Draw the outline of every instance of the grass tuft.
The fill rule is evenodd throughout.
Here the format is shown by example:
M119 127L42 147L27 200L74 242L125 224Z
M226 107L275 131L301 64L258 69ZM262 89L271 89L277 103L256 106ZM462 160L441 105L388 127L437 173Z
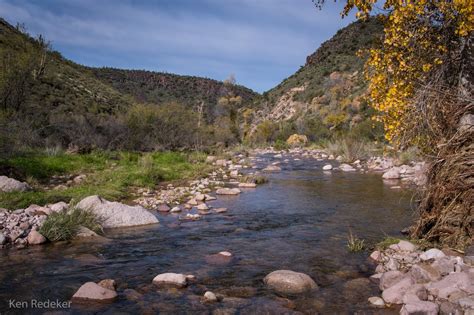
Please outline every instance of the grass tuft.
M71 210L53 213L47 217L40 230L40 233L46 237L49 241L63 241L72 239L77 233L80 227L83 226L97 233L102 233L101 220L93 212L88 211L75 208Z
M351 232L353 231L349 231L349 233L347 243L348 250L351 252L359 252L365 249L365 241L362 239L360 239Z

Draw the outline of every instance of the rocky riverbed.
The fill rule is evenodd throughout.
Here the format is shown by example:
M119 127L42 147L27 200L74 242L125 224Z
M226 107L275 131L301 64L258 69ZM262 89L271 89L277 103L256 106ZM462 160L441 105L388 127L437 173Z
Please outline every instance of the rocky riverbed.
M423 163L400 165L394 159L376 158L346 164L320 150L295 149L290 151L257 150L249 154L237 154L228 159L208 158L214 169L207 177L180 185L168 185L155 190L138 190L133 206L108 201L94 195L80 202L100 213L110 213L106 235L111 241L61 243L47 246L38 251L42 246L27 248L28 236L39 229L42 220L65 204L28 207L36 210L19 209L6 212L2 222L11 222L2 229L8 242L10 230L23 230L20 239L27 239L23 245L16 241L6 243L24 249L20 251L5 251L1 258L6 270L16 270L15 274L6 271L4 280L13 290L0 292L2 298L17 294L33 297L56 297L71 301L78 312L94 311L99 313L123 308L129 312L186 312L192 309L219 314L275 312L280 313L342 312L391 313L399 311L393 302L376 299L380 293L376 284L368 278L373 271L365 253L349 254L345 246L349 228L368 241L379 241L382 233L396 234L411 221L409 186L422 182ZM39 268L44 271L36 278L13 261L31 256L35 258L32 268ZM39 282L54 279L52 285L58 294L46 293ZM145 211L137 222L126 214L134 211ZM256 183L258 176L267 176L270 182L261 186ZM114 226L147 224L142 227L114 228ZM26 219L30 223L28 229L16 223ZM24 281L35 283L33 287L24 287ZM89 304L94 300L103 306Z

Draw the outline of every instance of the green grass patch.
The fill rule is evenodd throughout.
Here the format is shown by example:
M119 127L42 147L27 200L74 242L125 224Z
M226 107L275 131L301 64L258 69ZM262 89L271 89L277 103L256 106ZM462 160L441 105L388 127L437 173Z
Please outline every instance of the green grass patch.
M347 247L350 252L359 252L365 249L365 242L364 240L359 238L352 233L352 231L350 231L348 237L347 243Z
M383 250L387 249L390 245L397 244L398 244L401 239L389 236L386 236L384 239L376 244L375 247L378 250Z
M1 165L22 174L35 189L27 192L0 193L0 207L11 209L26 207L33 203L41 205L59 201L79 200L90 195L99 195L110 200L121 200L130 198L131 187L142 187L153 188L161 182L197 178L209 172L211 167L205 163L205 155L201 153L158 152L150 153L122 152L94 152L89 154L73 155L61 154L54 156L36 154L18 157L1 161ZM87 174L86 179L81 183L62 190L45 190L43 186L35 182L45 183L50 176L63 174Z
M72 239L78 232L81 226L85 227L97 233L102 233L101 219L91 212L75 208L69 211L65 211L54 213L48 216L41 228L39 232L51 241L60 241Z

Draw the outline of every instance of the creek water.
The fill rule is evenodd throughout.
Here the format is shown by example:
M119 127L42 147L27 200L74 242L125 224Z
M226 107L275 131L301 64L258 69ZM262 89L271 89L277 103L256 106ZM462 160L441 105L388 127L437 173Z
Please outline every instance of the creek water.
M109 241L59 243L0 252L0 313L45 313L46 309L16 309L9 307L8 301L54 300L67 301L83 283L109 278L116 279L119 296L115 303L104 305L73 305L65 312L77 314L88 313L111 314L123 313L178 314L288 314L295 312L308 314L397 313L392 309L374 309L367 304L367 297L379 294L377 286L365 279L374 271L367 258L369 252L349 253L346 246L349 231L361 238L369 245L380 240L386 235L399 235L399 230L411 224L413 213L410 205L412 191L392 189L382 181L380 174L334 171L325 173L320 169L327 163L313 159L288 157L290 161L281 163L282 172L268 174L269 182L254 189L246 189L238 196L223 196L208 204L217 207L227 207L229 212L204 216L201 220L189 222L179 221L177 214L159 215L160 225L106 231ZM262 281L266 274L279 269L288 269L309 274L318 284L320 289L302 295L290 297L279 296L267 289ZM151 283L156 274L172 272L196 275L196 281L183 289L158 289ZM222 302L211 304L202 303L200 298L207 289L226 297ZM230 251L233 255L232 261L218 261L213 255L221 251ZM274 162L272 156L260 156L259 166Z

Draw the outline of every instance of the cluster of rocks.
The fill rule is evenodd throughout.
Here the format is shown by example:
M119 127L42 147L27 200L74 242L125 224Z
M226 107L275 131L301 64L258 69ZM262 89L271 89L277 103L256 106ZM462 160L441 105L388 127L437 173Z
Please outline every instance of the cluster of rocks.
M377 307L384 307L396 304L402 305L400 314L474 314L474 256L474 252L466 252L465 257L451 250L430 249L425 251L419 250L417 246L407 241L401 241L382 251L375 251L370 255L371 259L377 263L376 272L370 279L378 283L382 293L381 297L370 297L368 302Z
M66 174L62 175L54 175L50 178L49 182L46 186L45 188L47 189L58 190L63 190L73 186L81 184L87 177L87 175L83 174Z
M242 169L255 168L255 165L250 164L250 160L240 154L231 159L218 159L214 156L208 156L206 162L213 165L215 168L207 177L189 182L186 186L175 187L171 184L158 190L142 189L138 190L137 194L142 196L135 199L134 202L148 209L156 210L162 213L179 213L185 211L195 210L198 213L188 213L178 218L185 220L196 220L200 219L202 215L225 212L227 208L219 208L213 209L207 202L216 200L218 195L237 195L241 193L240 188L256 188L257 184L252 180L246 177L239 171ZM248 172L249 177L255 174L252 172ZM211 196L210 192L214 192L216 196Z
M36 245L44 243L47 241L45 237L39 233L41 227L47 216L54 212L58 212L67 209L68 205L63 202L47 205L43 207L36 205L31 205L25 209L17 209L9 212L7 209L0 209L0 248L6 248L14 246L18 248L22 248L28 245Z

